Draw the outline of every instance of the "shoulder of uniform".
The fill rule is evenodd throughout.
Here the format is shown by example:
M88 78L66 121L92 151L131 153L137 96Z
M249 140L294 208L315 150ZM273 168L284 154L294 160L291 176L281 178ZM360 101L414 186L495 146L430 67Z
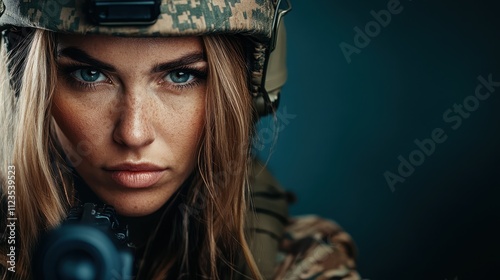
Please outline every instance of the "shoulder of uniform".
M251 207L246 224L249 234L249 244L256 263L265 279L269 279L274 274L276 255L278 254L279 244L285 232L285 228L288 224L288 203L287 194L278 182L261 162L254 160L249 171L249 180Z
M336 222L314 215L298 216L290 219L290 223L285 229L285 234L283 239L280 243L278 266L277 267L273 279L327 279L350 280L357 280L361 279L356 270L356 247L353 240L349 234L342 229Z

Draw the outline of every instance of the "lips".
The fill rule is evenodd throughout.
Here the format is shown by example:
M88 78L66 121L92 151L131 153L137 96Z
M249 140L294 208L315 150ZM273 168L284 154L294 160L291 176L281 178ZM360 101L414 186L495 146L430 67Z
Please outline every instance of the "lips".
M163 175L167 169L151 164L130 164L123 164L115 165L104 169L111 174L111 179L118 184L128 188L146 188L151 186L157 183Z

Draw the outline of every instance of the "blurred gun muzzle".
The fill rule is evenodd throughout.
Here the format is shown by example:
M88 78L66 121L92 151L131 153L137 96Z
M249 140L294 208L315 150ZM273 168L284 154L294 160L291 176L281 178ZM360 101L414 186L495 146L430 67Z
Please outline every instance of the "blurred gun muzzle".
M105 205L100 208L90 202L82 206L73 208L63 224L42 238L33 257L33 274L36 279L53 280L88 280L133 279L133 252L127 245L128 239L128 228L119 226L113 207Z

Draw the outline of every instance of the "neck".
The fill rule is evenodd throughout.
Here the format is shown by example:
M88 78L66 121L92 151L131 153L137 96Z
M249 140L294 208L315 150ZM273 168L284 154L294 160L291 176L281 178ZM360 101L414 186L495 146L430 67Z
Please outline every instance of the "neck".
M170 203L166 203L165 205L153 213L145 216L136 217L118 216L118 220L119 220L121 224L128 225L129 233L129 239L133 246L137 248L142 248L147 243L149 238L153 235L163 215L166 210L166 206Z

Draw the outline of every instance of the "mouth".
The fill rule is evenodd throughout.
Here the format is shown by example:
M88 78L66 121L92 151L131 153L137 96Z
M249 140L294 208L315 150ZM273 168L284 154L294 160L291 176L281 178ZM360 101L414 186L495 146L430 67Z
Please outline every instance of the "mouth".
M152 164L130 164L127 163L123 164L114 165L108 168L104 169L111 174L111 179L120 185L129 188L146 188L151 186L157 183L166 171L166 169Z

